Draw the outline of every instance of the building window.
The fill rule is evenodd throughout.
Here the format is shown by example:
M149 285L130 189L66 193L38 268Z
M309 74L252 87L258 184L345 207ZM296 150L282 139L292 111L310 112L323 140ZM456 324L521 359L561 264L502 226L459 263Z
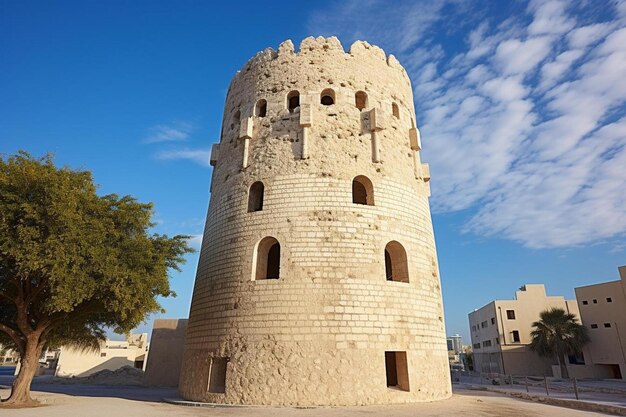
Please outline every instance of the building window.
M222 357L213 357L210 364L209 375L208 392L213 393L225 393L227 368L228 358Z
M495 325L495 318L491 318L491 324L494 325Z
M500 344L499 337L496 337L495 340L496 344L499 345Z
M327 106L335 104L335 93L333 89L327 88L322 91L320 95L320 103L323 105Z
M476 331L477 330L476 325L472 325L472 331Z
M409 275L407 257L404 247L398 241L391 241L386 245L384 254L385 258L385 263L386 277L387 281L409 282Z
M488 326L488 322L487 321L483 321L482 323L481 321L481 328L486 328Z
M593 304L597 304L597 299L594 299L592 300Z
M410 391L409 385L407 356L405 351L399 352L390 351L385 353L385 363L387 387L394 388L404 391Z
M611 303L612 302L612 298L611 297L607 297L606 299L607 303Z
M353 203L356 204L369 205L373 206L374 204L373 186L371 181L367 177L363 176L358 176L353 179L352 186L352 195Z
M473 343L473 348L476 349L480 349L480 343L475 343L474 345Z
M101 352L100 355L100 357L106 357L107 355L107 353L105 352Z
M368 97L366 93L362 91L358 91L355 95L355 106L360 110L361 110L365 109L368 105Z
M399 108L397 104L394 101L392 104L392 113L394 117L399 118L400 118Z
M483 341L482 344L483 347L491 347L491 340L485 340L487 341Z
M254 277L255 280L273 279L278 279L280 275L280 243L273 237L264 237L257 245L255 252L255 265L253 265Z
M290 92L287 96L287 106L290 113L293 113L300 105L299 92L295 90Z
M260 181L258 181L253 183L250 187L249 191L248 208L248 212L254 212L263 210L264 191L264 184Z
M596 324L592 324L589 326L593 329L597 329L598 327L598 325Z
M507 319L514 320L516 318L514 310L506 310L507 318Z
M584 356L582 352L579 353L574 355L568 355L568 360L570 364L583 365L585 365L585 361Z
M588 301L587 300L583 300L582 303L584 305L588 305Z
M255 106L255 116L260 117L266 117L267 111L267 102L265 99L261 99L259 100L258 100Z
M611 327L611 323L604 323L604 327L606 328L610 328Z
M520 342L520 340L519 331L515 330L513 331L512 332L512 336L513 342Z

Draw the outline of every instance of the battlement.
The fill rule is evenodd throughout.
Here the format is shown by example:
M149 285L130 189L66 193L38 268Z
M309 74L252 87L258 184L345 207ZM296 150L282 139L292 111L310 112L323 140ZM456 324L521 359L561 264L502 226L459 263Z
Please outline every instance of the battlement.
M341 55L349 56L355 58L369 60L375 60L384 62L390 67L398 70L408 77L405 70L393 54L386 55L383 49L375 45L372 45L365 41L357 40L350 47L347 53L338 38L334 36L326 37L320 36L316 38L311 36L302 40L297 52L291 40L286 40L280 44L277 51L270 47L258 52L239 70L237 74L248 71L253 67L261 63L272 61L276 59L288 59L294 56L307 56L321 54L332 55L336 56Z

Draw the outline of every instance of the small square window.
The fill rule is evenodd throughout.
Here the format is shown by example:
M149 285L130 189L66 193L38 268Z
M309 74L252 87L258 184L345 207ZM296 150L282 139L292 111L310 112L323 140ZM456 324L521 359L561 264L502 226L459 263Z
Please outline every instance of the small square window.
M107 356L106 352L101 352L100 355L100 357L106 357Z
M507 318L508 319L514 320L516 318L514 310L506 310Z
M512 334L513 342L520 342L520 340L519 331L515 330L511 332L513 333Z
M588 305L588 301L587 300L583 300L582 303L584 305Z
M598 327L598 325L596 324L592 324L589 326L593 329L597 329Z
M612 298L611 297L607 297L606 300L609 304L610 303L612 302Z
M597 304L597 299L594 299L592 300L593 304Z
M604 327L606 328L610 328L611 327L611 323L604 323Z

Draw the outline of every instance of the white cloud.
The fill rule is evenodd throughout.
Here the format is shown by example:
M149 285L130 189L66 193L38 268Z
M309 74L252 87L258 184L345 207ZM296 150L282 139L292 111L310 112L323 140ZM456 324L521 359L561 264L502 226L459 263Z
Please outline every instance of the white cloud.
M626 2L620 2L606 12L614 14L608 21L589 22L592 13L582 13L580 22L573 16L587 5L560 1L531 1L525 14L515 14L501 22L488 22L485 10L459 11L463 3L451 1L430 9L424 24L417 29L410 28L413 21L399 18L398 14L413 16L427 1L412 2L401 9L380 9L380 2L370 2L361 7L359 0L352 0L331 11L335 24L325 25L326 31L352 39L359 37L392 50L401 44L400 61L405 64L412 79L424 146L423 159L431 164L434 212L448 212L468 209L471 214L463 229L480 235L511 239L533 248L572 246L613 239L623 239L626 234L626 85L623 80L626 69ZM465 48L445 42L450 33L458 40L459 31L467 32ZM314 22L322 22L324 15L318 14ZM378 24L370 24L374 15ZM346 19L353 23L340 25Z
M156 154L156 159L167 160L190 160L194 162L203 166L210 166L210 150L200 149L190 149L186 148L184 149L165 150Z
M190 237L188 240L189 245L193 248L199 250L201 247L203 236L202 234L197 234L193 235L190 235Z
M184 122L177 122L167 125L158 125L149 129L149 135L144 139L144 143L152 143L174 141L184 141L189 137L193 127L190 123Z

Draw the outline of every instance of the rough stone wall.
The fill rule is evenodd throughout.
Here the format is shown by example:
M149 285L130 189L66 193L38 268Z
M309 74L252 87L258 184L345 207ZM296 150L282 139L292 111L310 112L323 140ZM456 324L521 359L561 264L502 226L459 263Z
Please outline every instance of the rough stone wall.
M356 42L346 54L336 38L305 38L296 54L290 40L282 43L277 53L269 48L253 57L233 79L227 97L220 145L214 147L212 191L192 303L179 389L183 398L221 403L302 405L341 405L399 403L442 399L451 396L439 275L429 204L428 167L420 163L412 95L409 79L397 60L365 42ZM255 246L265 236L275 237L281 245L280 279L254 280L253 263ZM409 283L386 281L384 250L389 241L398 241L407 252ZM386 387L385 351L407 351L409 392ZM374 206L352 204L352 179L360 175L370 178L374 189ZM207 392L212 358L227 357L225 393ZM248 188L257 180L265 183L263 211L248 212ZM286 96L295 89L300 92L300 107L289 113ZM329 87L335 91L335 105L320 105L320 93ZM355 92L366 91L369 104L361 111L355 107ZM267 116L254 117L255 105L259 99L267 100ZM392 116L392 102L398 106L399 117Z

